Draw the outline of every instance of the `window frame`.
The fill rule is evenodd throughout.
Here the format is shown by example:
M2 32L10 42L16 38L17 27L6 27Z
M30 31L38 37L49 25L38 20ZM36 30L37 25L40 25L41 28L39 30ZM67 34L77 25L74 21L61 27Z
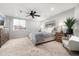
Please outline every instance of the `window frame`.
M26 20L24 19L19 19L15 18L14 17L13 22L12 26L13 24L12 30L15 31L19 31L26 30L26 24ZM25 29L21 28L15 28L14 21L14 20L18 20L19 22L19 26L22 26L21 23L22 20L25 21L24 27ZM21 20L21 21L20 22L20 20ZM17 24L17 26L18 26L18 25Z

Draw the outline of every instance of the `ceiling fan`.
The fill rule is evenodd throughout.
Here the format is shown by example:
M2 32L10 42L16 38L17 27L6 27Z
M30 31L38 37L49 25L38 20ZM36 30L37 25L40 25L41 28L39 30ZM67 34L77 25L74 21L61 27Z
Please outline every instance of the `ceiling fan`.
M28 15L25 16L27 17L31 16L32 18L39 17L41 16L36 14L38 13L37 12L32 10L31 11L27 13L28 12L24 12ZM20 10L20 14L21 13L24 11Z

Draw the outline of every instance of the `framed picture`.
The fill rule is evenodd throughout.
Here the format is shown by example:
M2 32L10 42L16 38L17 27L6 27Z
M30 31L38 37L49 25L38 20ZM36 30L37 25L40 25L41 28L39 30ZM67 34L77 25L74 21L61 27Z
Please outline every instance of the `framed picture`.
M55 22L47 22L45 25L45 27L51 27L55 26Z

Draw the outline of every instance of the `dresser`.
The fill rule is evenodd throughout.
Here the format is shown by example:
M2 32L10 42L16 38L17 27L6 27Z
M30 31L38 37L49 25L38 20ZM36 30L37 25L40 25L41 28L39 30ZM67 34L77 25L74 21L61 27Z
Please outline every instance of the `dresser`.
M0 28L0 47L4 44L9 40L9 34L8 30L4 29L5 28Z

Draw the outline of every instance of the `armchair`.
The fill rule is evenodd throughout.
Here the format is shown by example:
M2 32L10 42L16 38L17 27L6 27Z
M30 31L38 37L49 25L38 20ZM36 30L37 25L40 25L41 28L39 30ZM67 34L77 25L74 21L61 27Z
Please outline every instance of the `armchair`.
M68 40L63 40L63 46L69 50L72 51L79 51L79 37L73 36Z

